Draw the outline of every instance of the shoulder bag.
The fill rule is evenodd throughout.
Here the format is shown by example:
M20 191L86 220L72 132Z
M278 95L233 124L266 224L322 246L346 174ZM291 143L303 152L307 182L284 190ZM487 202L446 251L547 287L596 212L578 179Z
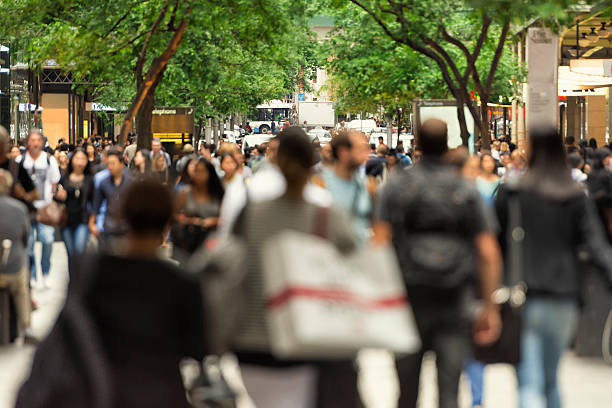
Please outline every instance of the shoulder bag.
M494 301L499 304L502 323L502 329L499 339L493 344L486 346L474 345L474 359L488 364L503 363L517 365L520 361L521 353L522 311L526 298L527 287L523 279L522 268L523 255L522 248L525 232L523 228L519 194L516 190L509 195L509 221L507 231L507 242L509 262L507 286L501 288L494 292Z

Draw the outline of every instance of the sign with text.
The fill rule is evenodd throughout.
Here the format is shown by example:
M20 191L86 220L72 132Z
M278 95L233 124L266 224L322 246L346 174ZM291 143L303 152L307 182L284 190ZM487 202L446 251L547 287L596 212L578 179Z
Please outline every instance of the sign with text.
M528 72L526 108L528 129L534 126L557 126L558 108L558 37L551 30L544 28L529 28L527 35L527 58Z

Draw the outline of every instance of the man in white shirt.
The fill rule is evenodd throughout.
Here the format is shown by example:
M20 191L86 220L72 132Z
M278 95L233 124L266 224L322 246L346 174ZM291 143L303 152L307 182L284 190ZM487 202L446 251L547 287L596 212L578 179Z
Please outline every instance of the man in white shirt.
M44 141L43 136L40 130L34 129L29 132L27 143L27 149L24 155L22 156L23 166L30 176L40 194L40 198L33 202L34 212L51 203L61 176L58 164L55 158L43 151ZM37 222L33 213L32 217L29 241L28 243L31 273L31 279L35 281L37 276L36 271L37 262L34 250L34 245L37 239L42 243L42 250L40 263L44 286L48 286L47 278L50 270L53 244L55 231L54 227Z

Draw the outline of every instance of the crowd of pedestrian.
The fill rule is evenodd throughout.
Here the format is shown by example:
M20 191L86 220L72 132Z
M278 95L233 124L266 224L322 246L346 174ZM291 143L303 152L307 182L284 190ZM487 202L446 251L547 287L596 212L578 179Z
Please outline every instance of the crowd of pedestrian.
M56 227L60 232L70 263L70 288L64 314L36 352L32 375L19 393L18 407L77 406L107 390L115 406L187 406L178 371L181 357L201 359L208 353L205 337L212 326L204 309L210 300L201 297L201 282L181 270L194 254L211 252L215 242L240 236L246 261L241 298L245 306L227 348L237 356L247 391L257 407L361 407L356 360L340 354L336 359L306 358L286 360L272 351L265 298L264 242L285 230L314 234L317 225L325 222L323 238L344 254L386 244L394 248L422 345L420 352L395 359L400 388L399 407L416 407L423 353L435 351L440 408L457 407L460 374L466 370L471 381L474 406L481 406L484 365L476 360L477 349L495 344L504 328L495 292L508 283L510 269L518 268L525 295L519 361L516 365L521 408L561 407L556 375L560 359L575 331L581 304L579 248L589 251L593 265L612 283L612 154L610 149L564 141L553 129L532 129L525 146L517 146L508 139L493 140L490 151L479 150L471 156L466 148L449 149L446 123L431 118L420 127L416 146L370 145L367 136L355 130L335 129L329 145L311 140L301 128L287 126L262 145L244 148L234 143L187 145L173 158L155 138L150 150L139 147L133 138L126 147L106 140L70 146L61 141L55 150L46 148L42 132L31 130L23 150L12 148L6 131L0 127L0 239L13 243L0 269L0 283L7 282L17 307L20 340L28 334L31 307L37 308L28 286L48 285ZM84 362L104 366L92 382L63 402L57 387L68 387L65 382L44 381L49 370L42 362L64 340L73 326L87 324L74 355L74 389L87 382L76 374ZM160 248L169 250L176 267L161 259ZM34 250L38 240L42 247L39 261ZM87 311L75 318L73 308Z

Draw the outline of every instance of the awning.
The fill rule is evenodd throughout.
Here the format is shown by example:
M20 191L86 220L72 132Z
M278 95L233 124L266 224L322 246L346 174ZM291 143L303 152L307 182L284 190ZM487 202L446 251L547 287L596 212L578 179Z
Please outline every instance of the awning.
M583 66L578 65L572 66L559 66L558 85L558 89L559 95L563 95L568 92L580 90L609 87L612 86L612 77L607 77L603 76L603 66L601 62L603 60L593 60L595 61L599 61L599 72L594 67L588 68L587 63Z

